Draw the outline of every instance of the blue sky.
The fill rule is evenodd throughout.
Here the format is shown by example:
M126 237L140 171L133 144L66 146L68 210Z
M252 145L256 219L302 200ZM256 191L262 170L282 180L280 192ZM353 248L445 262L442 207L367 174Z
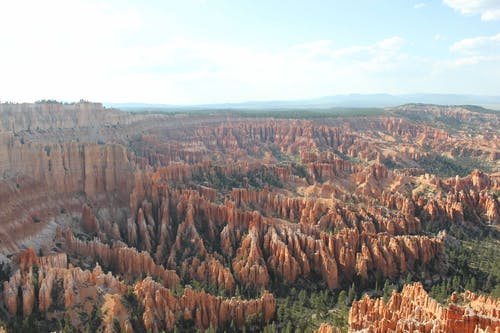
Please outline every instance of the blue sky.
M389 1L375 0L358 1L280 0L265 0L101 1L86 0L8 1L0 0L0 101L27 101L48 98L68 101L83 98L96 101L185 104L307 98L346 93L419 93L500 94L500 0Z

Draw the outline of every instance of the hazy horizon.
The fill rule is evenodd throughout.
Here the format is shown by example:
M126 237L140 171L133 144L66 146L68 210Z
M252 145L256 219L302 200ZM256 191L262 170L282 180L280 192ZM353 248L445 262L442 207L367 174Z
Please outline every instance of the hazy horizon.
M157 103L126 101L112 102L114 101L97 101L103 103L107 107L113 107L129 109L142 108L194 108L199 109L215 107L262 109L263 108L322 108L341 107L339 108L374 107L378 108L385 107L390 107L413 103L418 104L455 105L475 105L496 110L500 110L500 95L474 95L415 93L415 94L359 94L354 93L348 94L325 96L319 96L314 98L304 99L295 99L279 100L275 99L263 100L250 100L234 102L207 103L193 104L187 103L183 104Z
M190 110L188 109L199 110L217 108L260 110L263 109L316 109L339 108L380 108L400 106L406 104L452 105L474 105L495 110L500 111L500 95L470 95L448 94L416 93L414 94L354 94L346 94L323 96L305 99L302 98L281 100L276 99L262 100L248 100L235 102L194 103L181 103L177 104L169 103L154 103L138 101L109 101L89 100L84 98L72 100L65 100L54 98L45 98L37 100L9 101L0 99L0 103L45 103L49 102L73 104L83 101L94 103L100 103L109 108L120 108L125 110L156 109L170 109L174 110L181 109Z

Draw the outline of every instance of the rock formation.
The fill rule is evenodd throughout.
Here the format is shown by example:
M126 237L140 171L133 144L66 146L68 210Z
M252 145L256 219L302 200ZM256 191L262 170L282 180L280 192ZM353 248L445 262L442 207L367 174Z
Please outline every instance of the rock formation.
M490 298L479 297L467 291L462 297L465 303L461 305L453 303L445 307L428 296L421 283L416 283L412 285L405 285L401 293L394 292L386 304L382 299L371 299L366 295L362 300L353 302L349 315L349 327L354 331L367 329L372 332L397 332L408 331L433 332L458 332L471 333L479 331L477 330L496 332L500 329L500 300L494 300Z
M256 320L268 323L274 316L276 308L276 302L272 294L266 292L257 300L225 299L208 294L203 291L198 292L186 287L181 296L176 296L168 289L149 278L135 284L134 292L143 303L145 309L143 317L146 329L156 333L162 330L172 330L176 322L180 318L187 320L194 320L196 327L203 329L211 327L220 327L233 321L237 327L242 327L246 320Z
M146 274L161 280L167 287L172 287L178 284L180 280L175 271L167 270L162 266L155 264L150 255L146 252L138 252L136 249L127 247L120 243L116 243L111 247L96 240L86 242L76 239L71 231L67 230L65 236L66 246L69 252L89 258L93 258L95 261L100 262L107 267L113 269L116 273L127 277L136 278Z
M242 240L240 248L237 250L235 258L232 265L239 282L246 286L255 287L259 289L268 287L269 283L269 275L265 263L261 249L261 242L258 229L258 217L256 221L251 222L248 233Z
M322 323L318 330L314 332L317 333L340 333L341 331L340 329L336 328L335 327L330 325L331 324Z
M465 107L408 105L388 110L386 115L370 117L346 117L296 120L265 117L247 118L229 114L192 115L130 114L85 102L70 104L42 102L34 104L0 104L0 259L10 264L13 272L5 282L2 297L8 321L27 317L65 320L67 314L76 330L84 328L79 313L103 312L101 331L114 331L117 317L121 331L131 332L139 327L158 332L192 324L198 328L259 327L275 319L276 301L272 293L276 285L337 290L356 282L360 288L372 287L374 280L395 279L411 274L426 280L448 272L443 240L427 231L454 227L472 230L500 225L499 118L494 114L474 112ZM418 283L394 294L388 303L367 298L353 304L350 314L350 327L378 332L407 330L444 331L463 326L469 330L498 328L498 301L467 293L453 297L455 302L445 307L430 299ZM335 332L335 328L324 324L318 332ZM448 120L456 124L452 132L446 125Z

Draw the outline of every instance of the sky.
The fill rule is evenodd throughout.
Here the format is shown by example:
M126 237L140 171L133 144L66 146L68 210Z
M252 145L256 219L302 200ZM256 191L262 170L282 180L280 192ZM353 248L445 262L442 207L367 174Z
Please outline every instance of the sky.
M386 93L395 94L418 93L440 93L500 95L500 0L437 0L433 1L381 0L177 0L140 1L112 0L0 0L0 101L30 102L41 99L72 101L83 99L104 102L131 102L177 104L195 104L268 100L292 100L351 93Z

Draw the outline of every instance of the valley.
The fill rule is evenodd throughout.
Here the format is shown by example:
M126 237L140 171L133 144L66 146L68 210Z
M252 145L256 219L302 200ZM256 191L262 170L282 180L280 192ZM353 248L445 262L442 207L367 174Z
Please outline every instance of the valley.
M500 331L500 236L500 113L476 107L409 104L384 109L262 112L232 111L126 112L83 101L69 104L47 101L33 104L0 104L0 232L1 286L0 318L6 331L39 332L59 331L112 332L335 332L339 331L398 332L418 329L422 332Z

